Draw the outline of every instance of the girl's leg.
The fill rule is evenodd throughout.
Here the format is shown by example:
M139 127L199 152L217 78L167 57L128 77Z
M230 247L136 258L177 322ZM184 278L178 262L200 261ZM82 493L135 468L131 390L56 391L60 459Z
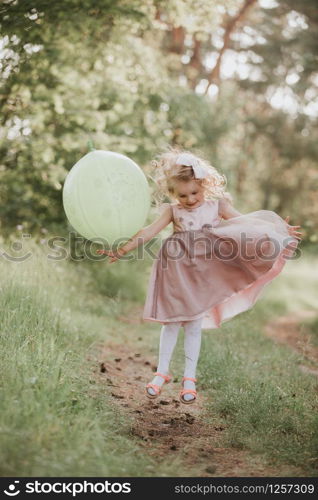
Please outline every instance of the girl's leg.
M201 326L203 318L200 318L195 320L186 322L184 325L184 332L185 330L184 338L185 364L184 377L195 378L196 374L196 370L197 364L199 357L201 345ZM184 381L183 385L184 389L195 390L195 383L191 381ZM182 397L187 401L195 398L192 394L186 394Z
M179 331L181 324L179 321L174 323L168 323L162 326L160 339L159 354L159 360L158 365L157 372L167 375L169 374L169 367L171 359L177 340ZM164 380L162 377L155 376L151 383L159 386L163 386ZM156 392L151 388L147 388L148 392L153 396Z

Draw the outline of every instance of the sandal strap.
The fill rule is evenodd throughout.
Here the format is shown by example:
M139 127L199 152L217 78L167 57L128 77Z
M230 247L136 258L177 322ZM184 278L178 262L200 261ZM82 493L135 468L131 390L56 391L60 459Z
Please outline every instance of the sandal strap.
M157 373L156 371L155 376L159 376L163 378L166 381L164 382L169 382L171 379L172 378L171 375L165 375L158 372Z
M156 393L156 394L160 394L160 387L158 385L150 383L149 382L146 386L147 390L148 388L152 388Z
M182 379L182 383L183 382L187 380L191 381L195 383L197 382L197 379L195 378L187 377L183 377Z
M180 394L181 397L186 394L191 394L195 396L196 398L197 394L197 391L188 389L185 389L181 391Z

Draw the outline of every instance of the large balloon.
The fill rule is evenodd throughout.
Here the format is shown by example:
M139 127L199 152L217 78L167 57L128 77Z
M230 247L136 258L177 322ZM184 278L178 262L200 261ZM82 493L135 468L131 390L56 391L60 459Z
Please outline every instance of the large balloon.
M98 238L102 238L111 244L120 239L129 238L141 229L145 222L150 206L150 194L147 180L143 172L136 163L124 155L110 151L94 150L83 157L73 166L66 178L63 190L63 203L66 215L70 223L78 233L90 240Z

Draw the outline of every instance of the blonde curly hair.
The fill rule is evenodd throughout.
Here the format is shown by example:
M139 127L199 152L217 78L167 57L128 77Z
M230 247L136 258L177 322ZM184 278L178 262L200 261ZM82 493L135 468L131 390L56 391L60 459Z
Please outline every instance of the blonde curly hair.
M157 187L154 197L157 207L163 202L166 197L174 196L175 181L190 181L194 179L204 188L205 199L218 198L224 198L233 203L232 196L225 190L227 182L225 175L220 174L214 167L201 157L188 151L170 147L170 148L157 156L152 162L152 166L154 170L153 174L151 178L155 183ZM191 155L196 161L198 165L208 170L208 177L196 180L192 166L182 165L176 164L176 160L179 155L185 153Z

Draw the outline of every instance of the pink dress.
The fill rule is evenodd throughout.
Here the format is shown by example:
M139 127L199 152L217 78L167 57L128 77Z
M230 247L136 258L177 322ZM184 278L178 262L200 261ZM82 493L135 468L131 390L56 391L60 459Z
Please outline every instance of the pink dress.
M164 240L152 268L143 315L144 320L162 323L190 321L202 317L202 328L218 328L223 321L231 319L238 314L251 308L259 297L266 284L272 281L283 269L286 258L292 258L298 243L297 239L289 235L286 222L273 211L260 210L225 220L219 215L219 200L205 200L198 208L186 209L177 203L171 204L173 215L173 234Z

